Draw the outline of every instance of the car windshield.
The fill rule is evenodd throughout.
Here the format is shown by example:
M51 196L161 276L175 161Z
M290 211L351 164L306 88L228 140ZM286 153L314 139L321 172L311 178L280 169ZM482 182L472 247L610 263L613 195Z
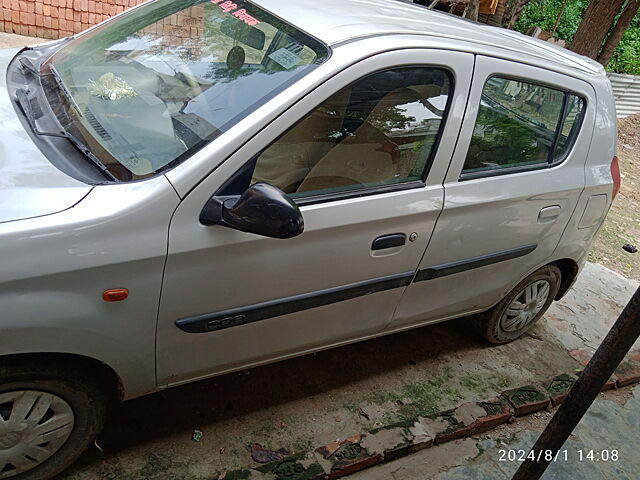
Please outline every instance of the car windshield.
M201 0L158 0L135 9L71 42L55 54L46 64L57 81L49 80L47 90L49 98L57 98L58 108L53 107L63 126L84 143L118 180L125 181L141 179L173 167L216 138L261 104L304 75L328 56L328 50L317 41L253 4L245 1ZM61 100L67 108L59 108Z

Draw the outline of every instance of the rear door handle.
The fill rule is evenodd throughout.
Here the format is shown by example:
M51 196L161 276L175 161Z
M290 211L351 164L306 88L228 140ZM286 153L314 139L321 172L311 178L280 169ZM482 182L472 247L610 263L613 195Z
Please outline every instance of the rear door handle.
M555 221L559 216L561 211L561 207L557 205L543 208L540 212L538 218L538 223L546 223Z
M406 244L407 236L404 234L399 233L397 234L392 234L379 237L374 240L371 247L372 251L382 250L402 246Z

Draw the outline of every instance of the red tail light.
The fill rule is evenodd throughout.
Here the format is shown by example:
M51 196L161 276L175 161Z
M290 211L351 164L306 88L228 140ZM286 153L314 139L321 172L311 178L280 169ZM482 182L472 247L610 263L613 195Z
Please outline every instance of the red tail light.
M621 177L618 157L614 155L611 165L611 172L613 179L614 183L613 194L613 199L615 199L620 190L621 184Z

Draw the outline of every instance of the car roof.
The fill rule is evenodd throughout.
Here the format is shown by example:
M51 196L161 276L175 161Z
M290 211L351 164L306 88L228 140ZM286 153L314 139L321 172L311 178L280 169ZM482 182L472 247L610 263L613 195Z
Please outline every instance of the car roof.
M361 38L384 35L401 34L416 34L457 40L500 48L511 58L515 55L527 55L542 60L569 67L591 74L604 73L603 67L591 59L577 55L563 48L526 36L514 31L482 24L400 0L297 0L293 2L284 2L280 0L255 0L260 6L331 46Z

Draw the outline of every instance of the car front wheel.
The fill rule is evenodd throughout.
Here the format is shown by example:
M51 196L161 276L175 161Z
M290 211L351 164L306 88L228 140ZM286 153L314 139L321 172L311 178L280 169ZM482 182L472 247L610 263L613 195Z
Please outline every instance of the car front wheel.
M3 366L0 358L0 461L0 480L44 480L52 478L73 463L94 440L103 425L106 408L106 397L98 385L85 372L46 366L11 365Z
M561 271L553 265L548 265L538 270L521 282L499 303L489 311L478 316L475 321L480 334L489 342L495 344L502 344L510 342L524 335L545 313L558 293L561 282Z

